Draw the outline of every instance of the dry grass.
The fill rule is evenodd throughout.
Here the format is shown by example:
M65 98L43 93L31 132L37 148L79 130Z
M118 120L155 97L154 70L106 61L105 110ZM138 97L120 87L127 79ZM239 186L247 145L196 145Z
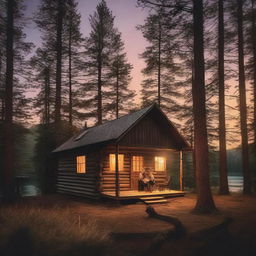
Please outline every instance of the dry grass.
M73 255L80 255L79 250L83 256L85 250L87 255L99 255L105 251L109 240L108 233L106 230L102 230L94 219L90 218L79 222L79 215L72 213L69 209L53 208L49 209L41 208L32 208L16 206L11 206L13 207L0 208L0 248L4 251L17 250L14 248L16 242L18 245L23 241L22 247L25 247L24 243L32 247L25 249L45 255L57 255L69 252ZM21 252L22 248L19 248L19 256ZM76 254L71 253L74 249Z
M119 205L107 203L99 203L56 195L26 198L15 205L5 208L0 208L0 255L53 256L116 255L120 256L133 255L139 255L146 252L154 241L154 237L132 236L120 236L120 233L124 234L128 233L163 232L172 228L171 224L155 219L149 218L145 212L145 205L140 203L136 204ZM189 194L184 197L169 199L169 203L153 206L159 214L179 218L186 228L188 234L185 238L173 241L165 241L162 247L154 256L171 255L181 256L202 255L233 255L256 255L256 214L256 196L233 195L227 196L214 196L219 213L208 215L197 215L192 213L197 197L193 194ZM226 216L232 217L234 221L227 230L196 238L193 234L220 224ZM119 236L110 237L109 233L117 233ZM81 224L79 229L78 216L81 215Z

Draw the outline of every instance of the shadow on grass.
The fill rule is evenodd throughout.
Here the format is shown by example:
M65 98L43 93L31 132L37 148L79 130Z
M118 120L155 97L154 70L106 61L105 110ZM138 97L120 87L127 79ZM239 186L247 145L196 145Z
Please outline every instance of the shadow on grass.
M54 248L54 245L49 246L41 244L41 241L35 239L34 235L28 228L24 227L17 230L10 235L7 241L0 250L0 255L5 256L53 256L51 255L58 256L83 256L87 255L90 256L94 256L115 255L111 253L111 249L108 244L102 243L97 243L97 241L94 243L79 242L70 244L68 247L63 243L63 248L60 247ZM62 242L65 243L65 241Z
M6 244L3 246L1 255L8 256L16 256L20 255L22 256L35 255L35 245L32 234L31 233L29 229L24 227L19 229L15 232L11 234Z

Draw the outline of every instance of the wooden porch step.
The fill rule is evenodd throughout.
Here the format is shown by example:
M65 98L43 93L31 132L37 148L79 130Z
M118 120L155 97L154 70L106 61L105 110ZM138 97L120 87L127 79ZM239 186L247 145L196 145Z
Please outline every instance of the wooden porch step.
M160 199L158 200L145 200L144 203L147 204L161 204L169 202L165 199Z
M144 200L151 200L164 199L164 197L160 196L153 196L149 197L142 197L139 199Z
M140 200L146 204L160 204L169 202L163 197L161 196L153 196L151 197L141 197Z

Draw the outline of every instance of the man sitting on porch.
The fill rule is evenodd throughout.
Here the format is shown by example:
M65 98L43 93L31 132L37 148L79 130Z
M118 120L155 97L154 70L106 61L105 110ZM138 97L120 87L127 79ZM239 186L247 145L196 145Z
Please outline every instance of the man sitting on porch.
M155 181L154 176L151 170L151 168L147 167L145 169L140 172L139 177L139 189L140 191L144 191L146 187L146 190L152 192L155 184Z

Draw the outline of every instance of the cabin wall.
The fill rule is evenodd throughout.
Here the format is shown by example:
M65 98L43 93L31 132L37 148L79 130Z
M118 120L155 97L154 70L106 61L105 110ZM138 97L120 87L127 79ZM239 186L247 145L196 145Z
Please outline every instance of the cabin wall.
M102 150L88 153L84 152L63 155L59 157L57 176L57 192L60 193L84 197L92 199L100 199L100 192L104 192L115 191L115 171L110 171L109 160L109 154L115 154L115 146L108 146ZM132 190L131 182L132 168L132 156L143 156L144 160L144 167L151 167L154 171L154 156L162 156L166 157L167 168L166 172L154 172L154 176L157 184L164 183L171 175L171 182L170 189L179 189L179 152L170 150L161 150L145 148L134 148L119 146L119 154L124 154L124 170L119 172L119 185L120 191ZM87 170L85 174L76 173L76 155L86 155L86 166ZM100 163L102 159L102 166Z
M103 157L103 165L101 177L101 190L102 192L111 191L115 191L115 182L116 180L115 175L115 171L110 171L109 154L115 154L115 148L113 147L107 147L103 152L102 159ZM124 154L124 169L123 171L119 171L119 185L120 191L123 191L130 190L130 171L131 163L129 154L123 150L119 150L119 154Z
M163 183L167 180L169 175L171 176L171 189L177 189L177 183L179 175L179 169L178 160L177 156L179 155L177 151L163 150L149 149L141 148L137 148L119 147L119 154L124 154L124 170L119 172L119 181L120 191L131 190L131 182L132 160L132 156L143 156L144 160L144 167L151 167L154 171L154 156L162 156L166 157L167 161L167 168L166 172L154 172L154 176L157 184ZM115 191L115 171L109 171L109 154L115 154L115 147L108 146L103 153L103 169L101 179L101 191L104 192Z
M81 152L77 154L67 154L59 157L58 165L57 178L57 192L59 193L72 195L84 197L92 199L98 199L100 195L98 190L99 176L99 167L100 169L99 160L100 156L98 152L94 152L88 153ZM86 158L86 173L84 174L76 172L76 156L85 154Z

